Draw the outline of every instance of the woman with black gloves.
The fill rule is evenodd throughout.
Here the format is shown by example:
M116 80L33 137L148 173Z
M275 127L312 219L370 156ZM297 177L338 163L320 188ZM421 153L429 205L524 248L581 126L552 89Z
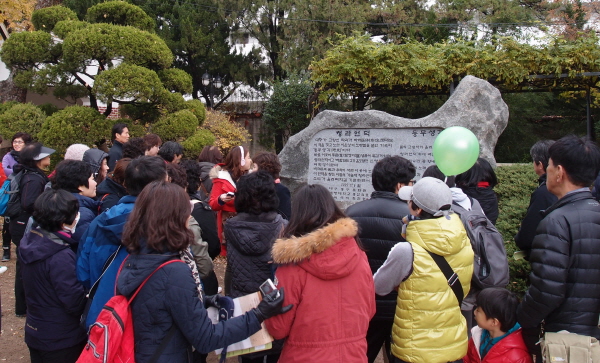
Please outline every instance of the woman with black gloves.
M174 326L175 332L156 362L189 362L191 358L191 350L192 346L201 353L206 353L245 339L261 329L261 321L288 311L292 306L282 307L285 292L280 289L280 296L275 298L268 296L259 303L258 307L242 315L213 325L201 300L189 267L183 263L171 263L158 270L146 283L131 304L135 328L136 362L143 363L150 360L169 331ZM164 262L180 258L179 253L193 242L193 234L187 227L187 221L190 216L190 205L189 198L185 191L179 186L161 181L148 184L138 197L133 210L124 229L122 241L130 253L117 280L117 293L130 297L145 278Z

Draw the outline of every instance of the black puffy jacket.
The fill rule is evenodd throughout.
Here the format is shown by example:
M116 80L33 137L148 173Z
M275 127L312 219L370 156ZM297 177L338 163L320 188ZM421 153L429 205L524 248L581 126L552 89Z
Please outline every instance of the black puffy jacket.
M515 237L515 243L520 249L526 253L527 260L529 257L533 240L536 234L536 230L543 216L543 212L557 201L557 197L548 191L546 183L546 174L544 174L538 178L539 187L531 194L530 203L527 212L522 222L518 233Z
M273 277L271 249L274 242L280 235L285 223L283 218L276 211L257 215L245 213L239 213L224 224L224 234L228 244L227 257L227 267L231 273L231 286L226 288L228 295L234 298L259 291L259 286L266 280Z
M480 204L487 218L495 225L499 215L497 194L496 194L492 187L461 187L464 193L470 197L476 199Z
M191 362L190 355L192 345L201 353L207 353L242 340L260 330L260 323L255 313L251 311L241 316L213 325L202 303L198 297L198 291L190 269L186 263L172 263L158 270L145 284L131 305L134 323L135 361L141 363L149 361L173 325L178 328L156 363L179 362ZM140 254L130 255L117 279L117 291L126 296L131 296L144 279L163 263L172 259L178 259L179 255L159 254L154 251L142 250Z
M518 309L518 321L524 329L535 327L544 319L546 331L553 332L564 330L575 333L600 338L600 330L597 325L600 312L600 206L587 189L568 194L546 210L544 219L540 222L533 243L530 258L532 269L530 276L531 285L525 295Z
M359 226L359 237L367 255L370 267L373 274L379 269L388 256L389 252L396 243L406 241L401 237L402 227L401 218L409 214L408 205L398 197L395 193L383 191L376 191L371 194L371 199L357 203L347 208L346 214L357 222ZM385 296L376 296L376 313L374 319L388 320L393 319L396 306L397 293L393 292Z

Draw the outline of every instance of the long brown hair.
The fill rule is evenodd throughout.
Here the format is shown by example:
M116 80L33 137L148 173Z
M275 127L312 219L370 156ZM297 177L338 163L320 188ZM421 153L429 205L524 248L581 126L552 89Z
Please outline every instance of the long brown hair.
M189 246L193 240L193 234L187 227L188 220L191 210L188 194L180 186L162 181L154 181L147 185L139 195L132 211L124 228L122 242L126 246L130 253L139 253L142 245L141 239L149 249L161 252L180 252Z
M292 203L292 210L290 220L283 233L286 237L294 236L298 237L311 232L347 216L336 204L335 201L328 190L324 186L317 184L312 185L305 185L295 192Z
M224 160L224 168L230 173L233 180L237 182L237 181L242 175L247 172L241 168L241 162L244 157L249 153L249 150L244 150L244 156L242 157L241 146L236 146L231 149L227 155Z

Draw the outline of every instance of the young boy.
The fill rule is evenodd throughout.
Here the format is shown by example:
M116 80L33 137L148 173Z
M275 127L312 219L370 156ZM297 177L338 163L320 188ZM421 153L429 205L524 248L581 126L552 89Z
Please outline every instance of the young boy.
M532 363L532 357L528 352L522 337L520 326L516 323L517 319L516 313L519 302L515 294L503 288L488 288L481 291L476 300L475 319L478 325L473 327L467 355L464 359L464 363Z

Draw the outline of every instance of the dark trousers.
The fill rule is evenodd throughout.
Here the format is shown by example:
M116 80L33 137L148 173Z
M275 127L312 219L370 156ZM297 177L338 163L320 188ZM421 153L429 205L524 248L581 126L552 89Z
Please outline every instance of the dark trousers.
M206 295L214 295L218 293L218 280L214 271L215 270L211 270L207 277L202 279L203 288Z
M25 315L27 309L26 305L25 294L22 276L20 259L18 255L18 247L23 236L24 235L18 235L12 234L13 241L17 246L16 252L17 252L16 260L15 283L15 288L14 286L15 294L15 315Z
M525 344L530 354L531 354L536 356L535 363L542 363L541 348L539 344L535 344L540 340L540 333L541 327L539 326L534 328L522 328L522 336Z
M368 329L366 336L367 344L367 357L369 363L373 363L382 347L385 343L385 351L389 359L391 355L390 347L391 343L391 332L393 324L393 319L389 320L371 320Z
M85 345L85 341L75 346L63 349L52 351L43 351L39 350L29 347L31 363L75 363L79 357Z
M9 258L10 256L11 244L11 236L9 228L9 223L8 218L5 218L4 221L2 232L3 253L8 255Z

